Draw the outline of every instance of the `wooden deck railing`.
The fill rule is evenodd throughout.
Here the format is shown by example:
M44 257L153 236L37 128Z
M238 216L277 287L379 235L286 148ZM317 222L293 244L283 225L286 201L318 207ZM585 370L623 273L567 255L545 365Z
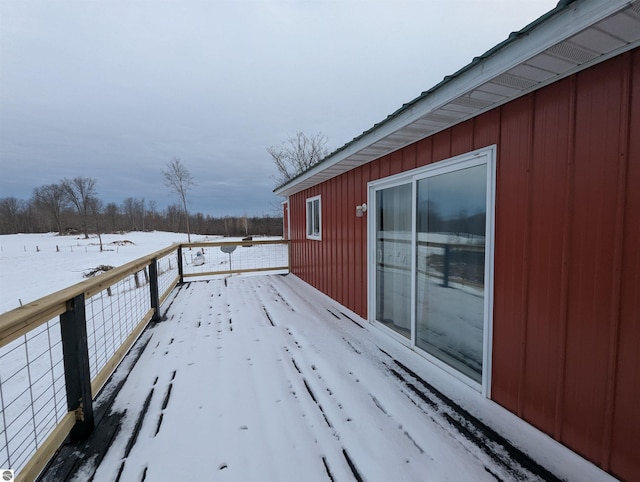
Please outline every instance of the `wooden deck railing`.
M237 242L175 244L92 278L56 292L0 316L0 468L16 470L16 481L34 481L65 439L78 440L88 437L93 429L93 400L149 322L160 320L160 306L175 287L186 278L245 272L289 269L288 241L255 241L247 239Z

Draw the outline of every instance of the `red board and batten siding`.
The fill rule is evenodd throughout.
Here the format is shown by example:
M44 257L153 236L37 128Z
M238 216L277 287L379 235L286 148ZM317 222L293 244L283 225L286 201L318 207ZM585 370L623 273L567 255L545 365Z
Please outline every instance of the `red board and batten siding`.
M610 449L610 461L612 469L628 475L629 481L634 477L640 480L638 455L640 444L638 437L640 430L640 419L637 414L640 397L640 199L640 53L635 51L631 74L631 96L629 129L627 133L629 140L626 168L626 179L622 232L622 259L620 277L620 286L619 321L617 342L616 365L614 374L615 388L613 395L614 413ZM630 420L628 415L635 412L636 416Z
M366 319L367 313L366 218L355 217L355 206L366 201L367 182L496 143L497 147L497 178L495 236L492 399L617 477L640 481L640 263L640 49L635 49L479 116L291 197L292 271ZM322 194L323 241L305 240L305 199Z

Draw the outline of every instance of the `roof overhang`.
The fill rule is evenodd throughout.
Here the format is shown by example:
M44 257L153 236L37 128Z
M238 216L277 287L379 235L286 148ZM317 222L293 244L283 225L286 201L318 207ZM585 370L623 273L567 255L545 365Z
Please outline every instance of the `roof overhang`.
M640 0L578 0L571 2L561 2L557 7L489 51L401 108L308 170L274 190L277 195L288 196L309 188L473 117L624 52L640 46Z

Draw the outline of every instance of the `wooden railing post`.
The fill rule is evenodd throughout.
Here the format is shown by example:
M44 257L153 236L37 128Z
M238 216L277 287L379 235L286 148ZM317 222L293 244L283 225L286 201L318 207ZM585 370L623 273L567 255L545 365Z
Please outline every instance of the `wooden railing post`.
M183 266L182 245L180 245L177 252L178 256L178 268L180 280L179 281L180 284L184 283L183 268Z
M450 264L451 260L450 245L444 245L443 270L443 287L449 287Z
M83 293L76 296L69 301L67 311L60 316L60 321L68 410L76 413L76 422L70 433L70 437L72 442L88 438L94 427L94 419L91 387L85 309L85 297Z
M149 270L150 302L151 308L155 310L151 321L156 322L160 320L160 309L159 296L158 277L157 262L157 258L154 258L149 266Z

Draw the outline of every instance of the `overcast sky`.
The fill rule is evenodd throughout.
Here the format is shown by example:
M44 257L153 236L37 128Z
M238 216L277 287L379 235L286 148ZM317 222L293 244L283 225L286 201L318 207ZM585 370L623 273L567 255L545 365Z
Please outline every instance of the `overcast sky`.
M62 1L0 0L0 197L30 198L33 188L72 176L96 177L98 195L103 201L120 203L127 197L155 200L160 209L176 201L164 185L161 171L172 158L179 157L197 181L190 194L189 208L212 216L273 214L278 199L273 194L275 169L265 147L278 144L298 132L327 134L331 150L338 148L481 54L554 7L558 0L258 0L254 1L184 0L72 0Z

